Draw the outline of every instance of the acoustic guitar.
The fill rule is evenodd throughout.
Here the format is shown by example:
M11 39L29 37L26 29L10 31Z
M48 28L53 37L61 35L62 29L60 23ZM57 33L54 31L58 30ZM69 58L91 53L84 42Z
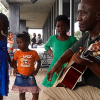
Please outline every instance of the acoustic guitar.
M81 76L82 76L85 71L87 67L83 65L80 65L76 63L73 61L73 57L72 57L68 64L69 65L65 65L67 66L61 71L59 76L56 80L53 86L54 87L66 87L70 89L74 89L74 88L79 80ZM92 62L89 58L88 60L88 56L92 56L95 57L100 60L99 54L100 56L100 49L99 51L100 47L100 41L96 41L96 42L92 44L87 48L83 51L82 52L80 57L83 59L87 60L91 62Z

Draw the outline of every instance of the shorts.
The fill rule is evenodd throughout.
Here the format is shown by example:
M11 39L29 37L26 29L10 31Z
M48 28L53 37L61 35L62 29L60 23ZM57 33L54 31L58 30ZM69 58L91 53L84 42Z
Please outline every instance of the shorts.
M16 76L14 84L12 88L13 91L19 91L19 93L23 93L27 92L34 93L39 93L40 89L37 85L34 75L30 75L26 76L19 73L17 73Z
M37 85L34 75L30 75L26 76L19 73L18 74L17 72L15 81L14 85L22 87L30 87L37 86Z

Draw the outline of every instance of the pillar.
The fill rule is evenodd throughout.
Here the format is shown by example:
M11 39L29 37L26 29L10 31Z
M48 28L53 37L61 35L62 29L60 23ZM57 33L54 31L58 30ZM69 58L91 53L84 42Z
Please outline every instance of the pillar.
M20 4L14 3L16 4L12 3L14 4L9 4L9 18L10 26L10 30L13 34L15 42L14 47L15 48L17 48L16 35L17 34L19 33L19 27L20 29L19 25L20 13Z

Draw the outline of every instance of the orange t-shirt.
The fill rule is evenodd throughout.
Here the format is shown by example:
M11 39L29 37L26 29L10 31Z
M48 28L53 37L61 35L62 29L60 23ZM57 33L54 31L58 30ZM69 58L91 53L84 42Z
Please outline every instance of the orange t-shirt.
M31 50L27 52L23 52L20 50L18 51L16 51L14 55L14 59L15 61L18 60L18 64L17 68L18 72L19 73L23 75L28 75L33 74L31 73L35 70L34 63L34 62L39 60L40 58L38 54L35 50Z

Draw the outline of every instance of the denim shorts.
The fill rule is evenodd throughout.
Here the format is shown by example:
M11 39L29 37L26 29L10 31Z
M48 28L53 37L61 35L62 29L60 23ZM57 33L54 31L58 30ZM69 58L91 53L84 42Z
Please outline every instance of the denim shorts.
M19 73L18 74L17 72L15 81L14 85L22 87L30 87L37 86L37 85L34 75L30 75L26 76Z

